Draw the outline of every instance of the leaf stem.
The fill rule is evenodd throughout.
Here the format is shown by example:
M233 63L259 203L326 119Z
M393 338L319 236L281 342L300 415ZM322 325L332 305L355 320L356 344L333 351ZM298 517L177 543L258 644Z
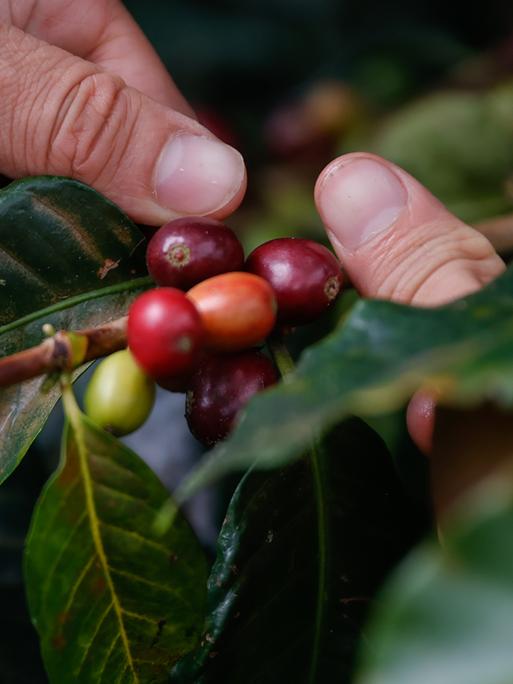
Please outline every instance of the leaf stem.
M69 374L63 373L60 378L63 406L65 415L74 431L77 434L81 432L80 409L76 401L72 387L72 382Z

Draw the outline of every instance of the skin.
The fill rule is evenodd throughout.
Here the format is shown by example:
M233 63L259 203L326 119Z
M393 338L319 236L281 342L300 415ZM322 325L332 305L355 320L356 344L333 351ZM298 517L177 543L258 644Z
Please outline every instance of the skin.
M361 294L367 297L381 298L419 306L436 306L478 290L500 274L506 268L489 241L484 236L449 212L432 194L410 175L390 162L374 155L365 153L352 153L335 159L323 170L316 184L315 197L318 209L334 248L349 276ZM386 228L366 239L355 249L352 235L350 249L343 242L345 231L332 207L344 192L344 184L330 182L340 169L362 161L354 166L353 186L373 187L372 165L376 163L397 178L404 191L404 205ZM435 398L419 393L413 399L408 411L407 421L410 434L421 450L427 453L431 450L435 416ZM382 191L376 211L391 198L386 193L393 194L391 189ZM375 198L370 192L366 201L371 205ZM362 221L362 234L366 227ZM347 201L352 200L348 193Z
M188 170L177 193L167 183L171 162L160 165L171 140L196 140L211 160L219 162L208 143L218 140L195 120L193 111L179 91L142 32L119 0L0 0L0 172L14 178L30 175L53 174L69 176L91 185L115 202L138 222L158 226L182 214L206 213L219 219L231 213L239 204L244 194L246 182L242 157L232 148L221 146L231 160L232 174L225 154L223 158L230 185L224 192L223 176L213 178L218 189L210 211L205 204L205 192L213 193L212 177L216 172L209 169L210 177L203 174L200 181L193 179L203 158L198 145L188 145L185 152ZM186 197L187 211L181 212L176 206Z
M182 213L161 202L156 189L155 170L167 142L176 134L189 133L203 140L215 140L214 136L196 122L193 112L135 22L119 0L0 0L0 172L12 177L40 174L62 174L86 182L119 204L135 221L158 226ZM389 162L366 153L355 153L335 159L321 174L315 189L315 201L335 250L351 280L363 295L431 307L476 290L500 274L505 266L487 240L456 217L412 177ZM368 201L361 229L363 240L358 240L358 225L353 225L350 243L344 243L344 230L334 208L340 205L344 188L332 181L347 164L353 164L352 184L359 183L368 189ZM377 163L395 175L406 205L392 217L384 231L368 236L368 223L383 222L383 213L377 205L374 217L371 212L376 199L386 203L387 186L374 194L369 164L354 165L355 161ZM417 396L409 410L408 423L412 435L422 449L429 450L434 418L433 399ZM236 210L244 195L246 180L243 168L224 200L211 211L188 204L188 212L224 218ZM346 216L352 223L357 214Z

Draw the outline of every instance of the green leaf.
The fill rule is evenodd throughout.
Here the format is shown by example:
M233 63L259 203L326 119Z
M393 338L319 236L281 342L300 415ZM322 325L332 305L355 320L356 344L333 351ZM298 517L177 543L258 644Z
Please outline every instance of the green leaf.
M466 499L452 525L445 529L441 547L434 540L424 544L400 567L383 591L374 620L367 632L369 646L364 652L357 684L493 684L502 684L513 681L513 545L511 532L513 528L513 495L510 470Z
M176 495L180 501L201 487L229 472L255 465L260 468L274 468L300 456L314 434L327 429L349 414L368 415L384 413L399 407L420 387L435 387L442 392L443 402L467 406L488 399L510 406L513 399L513 272L511 268L497 280L476 294L437 309L421 309L384 301L360 301L338 329L318 344L310 347L302 357L296 371L278 386L262 393L251 401L231 437L212 451L191 475Z
M12 183L0 192L0 355L4 356L39 343L43 340L41 325L49 321L57 329L77 329L101 324L125 314L130 301L149 282L140 278L145 273L143 236L133 223L114 205L89 187L70 179L49 177L40 177ZM41 394L41 378L15 387L0 390L0 483L13 471L45 422L59 395L57 389L47 394Z
M45 488L36 508L26 545L25 574L29 608L40 637L43 657L50 681L58 684L77 683L157 683L166 681L168 668L196 645L204 618L206 594L206 563L198 542L185 520L178 514L171 529L161 538L152 532L155 514L168 498L167 491L150 469L132 452L111 436L95 427L78 409L69 395L65 394L65 404L70 423L64 436L61 467Z
M511 160L513 153L513 129L508 115L513 105L513 81L484 92L443 92L417 101L396 113L380 128L374 141L365 146L402 166L424 184L457 215L467 222L473 222L513 210L513 202L506 190L506 181L511 174Z
M347 682L353 667L355 649L369 602L384 576L410 546L413 538L413 516L407 506L384 444L364 423L353 418L331 433L320 451L311 458L304 458L282 470L263 474L251 472L244 477L232 498L218 542L218 555L208 582L209 611L200 648L176 666L172 682L203 684L218 682L229 684L264 682L268 684L282 682L309 683L334 681Z

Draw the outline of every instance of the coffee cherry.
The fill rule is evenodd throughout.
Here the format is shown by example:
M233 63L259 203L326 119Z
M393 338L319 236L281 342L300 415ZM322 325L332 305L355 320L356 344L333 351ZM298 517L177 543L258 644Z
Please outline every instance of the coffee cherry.
M310 322L316 319L334 302L341 290L343 278L340 264L334 255L324 246L313 241L297 238L280 238L269 241L258 247L250 254L246 263L247 270L267 280L275 292L278 304L278 321L286 325L298 325Z
M154 378L165 377L184 374L192 370L201 351L204 334L200 316L193 304L180 290L169 288L158 288L144 293L135 300L129 311L127 332L128 344L137 362L147 374Z
M186 415L190 430L197 439L209 447L226 437L232 429L240 411L256 393L277 382L278 375L271 361L258 351L247 351L236 354L223 356L213 356L204 361L194 374L187 394Z
M244 262L244 254L242 246L232 230L220 222L212 219L199 217L189 217L174 220L160 228L149 241L146 257L149 272L158 285L188 289L200 281L225 272L242 270Z
M201 282L189 291L187 296L193 301L201 316L206 334L206 344L212 349L220 351L236 351L249 348L263 341L274 327L276 312L276 301L271 287L265 280L253 274L242 272L234 272L217 276Z
M85 411L94 423L117 436L122 436L130 433L137 429L145 422L151 411L155 398L155 384L139 367L128 350L124 350L115 353L103 360L96 368L88 384L84 398Z
M156 384L163 389L172 393L186 393L190 385L192 374L191 372L183 374L167 376L165 377L160 377L156 379Z

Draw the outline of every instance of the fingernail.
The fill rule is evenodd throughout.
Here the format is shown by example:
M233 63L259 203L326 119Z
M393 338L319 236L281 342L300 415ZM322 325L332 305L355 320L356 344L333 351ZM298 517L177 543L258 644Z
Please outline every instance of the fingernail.
M157 166L156 179L156 193L159 204L180 214L200 215L212 213L226 205L239 191L244 179L244 163L241 155L233 148L219 141L204 137L187 134L177 134L170 139L162 153Z
M392 225L405 207L407 202L407 192L399 178L385 165L370 159L355 159L339 163L325 178L320 188L318 198L319 208L327 228L345 249L352 251L356 250L377 234L381 233Z

